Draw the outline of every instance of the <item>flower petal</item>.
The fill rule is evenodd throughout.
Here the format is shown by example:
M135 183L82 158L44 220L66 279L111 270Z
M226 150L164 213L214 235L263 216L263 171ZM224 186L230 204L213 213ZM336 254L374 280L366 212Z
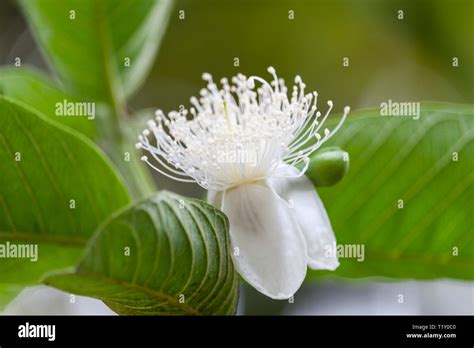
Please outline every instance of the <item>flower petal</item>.
M306 247L304 238L285 201L279 197L263 182L242 185L224 192L222 210L226 213L229 219L233 261L237 270L245 280L265 295L274 299L286 299L290 297L299 289L306 275L307 263Z
M266 181L275 191L279 196L288 202L304 236L306 241L308 257L308 265L313 269L335 270L339 265L338 259L335 252L327 253L328 248L333 249L336 241L326 210L313 185L309 179L304 175L299 177L285 178L271 178ZM279 171L287 175L294 175L298 174L298 170L294 167L286 166Z
M221 209L222 203L223 191L215 191L209 190L207 193L207 202L215 207L219 209Z

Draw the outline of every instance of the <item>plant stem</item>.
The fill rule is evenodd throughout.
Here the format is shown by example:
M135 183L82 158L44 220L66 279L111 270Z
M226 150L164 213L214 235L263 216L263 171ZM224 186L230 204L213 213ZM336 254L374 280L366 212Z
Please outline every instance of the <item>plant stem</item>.
M103 113L102 117L98 118L99 140L100 145L104 150L115 165L125 182L133 199L139 199L144 197L156 190L151 174L140 159L135 147L134 135L123 123L126 119L122 113L117 117L118 110L111 110Z
M126 127L125 122L126 117L125 98L112 57L113 57L111 44L107 38L109 37L106 23L99 18L96 22L98 34L103 44L101 52L102 56L101 62L105 77L105 83L107 98L108 110L103 112L98 123L99 135L99 142L102 147L116 166L123 178L133 198L138 199L148 195L156 189L150 174L138 157L132 136ZM102 1L96 0L94 3L97 15L105 12L104 6Z

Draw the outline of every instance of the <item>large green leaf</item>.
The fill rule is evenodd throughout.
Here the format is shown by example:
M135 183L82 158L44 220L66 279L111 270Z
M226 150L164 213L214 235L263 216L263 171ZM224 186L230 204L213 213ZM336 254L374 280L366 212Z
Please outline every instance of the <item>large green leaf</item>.
M350 277L381 276L403 278L425 278L448 277L464 279L474 279L474 227L473 223L474 143L474 107L448 104L422 104L420 117L417 121L409 117L381 117L379 110L364 110L353 113L330 143L341 147L351 155L351 168L340 184L330 188L317 189L327 208L339 244L363 244L366 258L360 263L354 258L340 258L341 265L334 274Z
M66 102L77 102L77 99L71 95L64 92L52 81L48 77L36 70L29 68L22 67L20 68L8 68L0 69L0 94L16 99L29 105L55 121L77 130L92 139L95 139L95 130L94 121L84 116L60 116L56 115L56 107L57 103L62 104L66 99Z
M95 98L113 103L115 99L133 93L143 81L152 63L166 26L172 2L168 0L70 0L66 1L48 0L20 0L19 2L26 15L33 32L50 61L68 87L82 96ZM125 64L128 57L130 65Z
M0 244L38 244L38 261L33 262L26 258L0 258L0 288L13 288L17 285L35 284L45 272L74 265L87 241L99 224L113 212L129 202L128 195L121 181L107 160L90 140L80 134L52 121L29 108L4 97L0 98Z
M113 310L120 314L162 315L175 314L231 314L235 312L238 294L238 279L229 254L228 221L224 214L205 202L192 199L185 199L180 196L166 192L162 192L115 214L101 227L92 239L80 264L74 272L50 275L43 282L69 292L101 299Z

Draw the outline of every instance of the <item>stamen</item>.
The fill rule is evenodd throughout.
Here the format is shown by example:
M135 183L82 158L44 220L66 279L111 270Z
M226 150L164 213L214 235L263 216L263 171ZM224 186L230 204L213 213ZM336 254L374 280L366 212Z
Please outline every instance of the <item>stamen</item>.
M232 85L226 77L219 80L222 88L218 88L210 74L205 73L201 76L207 83L207 87L200 90L199 97L190 97L191 108L178 111L170 111L167 116L160 110L155 111L155 119L148 122L148 127L138 137L139 142L134 146L151 154L155 163L151 163L147 156L142 156L142 160L162 174L174 180L182 182L195 182L207 189L221 191L241 183L275 176L282 164L297 166L302 160L304 165L298 176L304 175L309 165L309 156L333 135L340 127L349 111L347 106L338 125L332 129L324 128L324 137L319 134L333 107L332 101L328 101L329 108L323 118L317 108L318 93L305 93L305 84L297 74L290 98L284 80L278 77L274 68L269 66L268 71L273 77L271 83L258 76L247 77L239 73L231 79ZM148 138L154 138L153 145ZM260 84L256 89L256 81Z

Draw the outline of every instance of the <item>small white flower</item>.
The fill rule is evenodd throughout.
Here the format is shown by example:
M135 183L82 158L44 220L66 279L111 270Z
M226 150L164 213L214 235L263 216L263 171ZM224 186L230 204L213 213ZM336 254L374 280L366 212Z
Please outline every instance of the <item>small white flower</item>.
M166 116L160 109L156 113L156 119L148 122L149 127L140 135L137 147L148 151L157 163L152 164L146 155L141 158L161 174L181 182L196 182L208 191L208 200L227 214L229 219L233 261L237 270L245 280L265 295L275 299L288 299L298 290L305 278L307 265L313 269L335 270L339 264L336 256L326 256L326 247L335 244L335 237L325 209L312 184L304 175L309 163L309 156L334 134L342 124L349 111L349 107L345 107L343 115L337 126L330 130L323 126L333 106L331 101L327 102L329 108L323 116L317 109L317 93L304 94L305 86L300 77L296 76L295 83L289 99L284 80L278 78L271 66L268 71L274 78L270 83L257 76L247 77L241 74L232 78L232 85L223 77L220 90L208 73L203 74L203 79L208 82L207 87L200 91L200 98L191 97L191 109L171 112ZM148 138L150 133L155 137L153 143Z

